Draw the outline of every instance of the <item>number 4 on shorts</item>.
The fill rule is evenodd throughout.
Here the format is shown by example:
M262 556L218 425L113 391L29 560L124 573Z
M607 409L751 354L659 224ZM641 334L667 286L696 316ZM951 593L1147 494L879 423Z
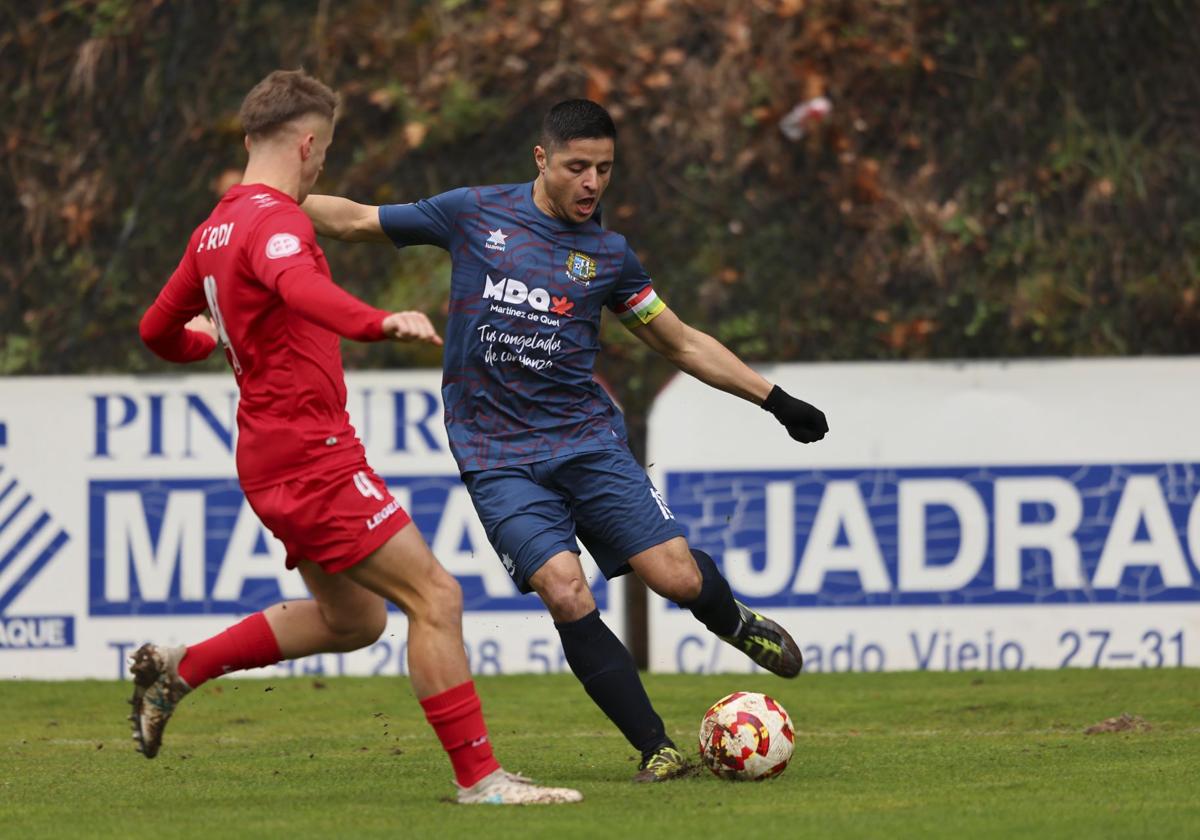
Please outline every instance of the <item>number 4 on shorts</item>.
M372 483L368 474L364 471L360 471L354 474L353 479L356 488L364 498L374 498L383 502L384 497L378 488Z

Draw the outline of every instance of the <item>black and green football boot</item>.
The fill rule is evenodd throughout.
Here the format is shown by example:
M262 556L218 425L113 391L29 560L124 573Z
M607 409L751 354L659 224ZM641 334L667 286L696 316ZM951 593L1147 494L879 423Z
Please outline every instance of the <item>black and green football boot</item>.
M633 778L633 782L644 783L660 782L686 775L690 769L688 762L681 752L670 742L659 747L645 756L639 766L639 771Z
M754 611L739 601L737 605L741 618L740 628L733 636L720 636L725 641L740 650L761 667L781 677L794 678L801 672L803 661L801 650L788 632L775 622Z

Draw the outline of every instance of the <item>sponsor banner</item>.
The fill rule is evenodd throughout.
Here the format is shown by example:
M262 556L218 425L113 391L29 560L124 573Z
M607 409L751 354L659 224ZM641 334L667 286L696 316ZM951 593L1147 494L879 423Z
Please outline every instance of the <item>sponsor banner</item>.
M264 529L242 496L234 468L237 392L230 375L210 374L181 377L11 378L0 382L0 674L9 678L123 677L123 659L145 640L175 645L205 639L246 615L280 601L308 597L300 574L285 570L283 546ZM557 635L537 596L519 594L489 544L450 454L442 422L439 372L350 373L348 409L371 464L418 526L440 561L460 581L464 596L464 632L469 662L474 673L543 672L567 669ZM260 674L405 674L406 619L393 608L386 632L376 644L354 653L318 656L256 672ZM613 628L623 627L623 601L585 554L584 563L598 604ZM380 520L390 514L381 501Z
M825 441L805 446L792 442L769 414L682 377L671 383L655 405L650 424L649 457L657 483L692 544L715 557L739 599L786 625L803 646L809 670L935 670L1200 665L1200 444L1191 427L1200 404L1185 385L1200 373L1200 361L1177 359L955 364L869 364L782 366L764 370L764 376L827 411L832 431ZM650 618L651 666L658 671L753 671L747 659L705 633L690 614L654 598Z

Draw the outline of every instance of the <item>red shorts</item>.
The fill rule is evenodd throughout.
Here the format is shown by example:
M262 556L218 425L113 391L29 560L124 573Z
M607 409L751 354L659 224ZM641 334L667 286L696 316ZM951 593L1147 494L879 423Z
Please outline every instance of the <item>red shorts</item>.
M328 573L339 572L363 560L409 523L412 519L393 497L377 474L364 461L356 472L342 473L334 480L324 476L303 477L258 490L246 492L246 499L261 521L284 545L287 552L286 568L294 569L300 559L306 559L319 564Z

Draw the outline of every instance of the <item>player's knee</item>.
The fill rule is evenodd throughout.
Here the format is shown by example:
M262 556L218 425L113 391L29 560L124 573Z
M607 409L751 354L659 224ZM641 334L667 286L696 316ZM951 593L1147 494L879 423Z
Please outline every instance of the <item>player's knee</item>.
M455 578L439 565L425 580L421 600L424 614L422 618L428 622L451 624L460 624L463 610L463 599L461 587Z
M689 555L688 562L673 563L665 574L654 575L652 580L645 581L650 588L661 596L677 604L685 604L696 600L700 595L703 583L703 576L694 561Z
M358 647L365 647L373 644L381 638L386 628L388 620L386 602L380 600L375 606L368 610L361 620L357 635Z
M442 614L453 616L455 623L460 623L463 611L463 596L461 587L457 580L447 572L443 571L439 584L439 597Z
M341 652L353 651L371 645L381 637L387 625L387 612L386 603L381 599L367 607L359 607L352 613L327 619L330 629L338 636L338 646Z
M573 621L586 615L595 609L595 603L590 590L582 576L569 576L548 581L537 590L554 620L560 622Z
M700 596L703 585L703 576L694 562L686 565L680 574L680 586L681 602L691 602Z

